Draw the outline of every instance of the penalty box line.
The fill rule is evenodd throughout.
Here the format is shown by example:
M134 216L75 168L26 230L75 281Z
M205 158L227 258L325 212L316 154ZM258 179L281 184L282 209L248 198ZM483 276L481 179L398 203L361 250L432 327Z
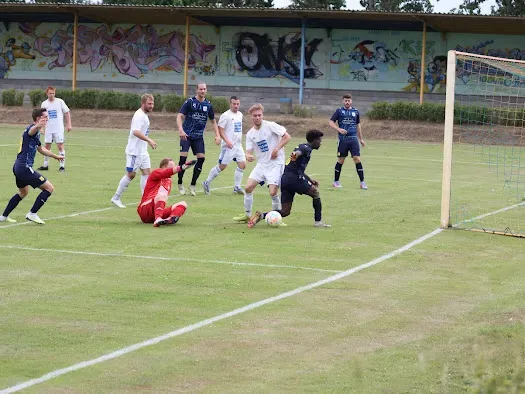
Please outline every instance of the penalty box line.
M139 255L116 253L109 253L93 252L69 250L42 248L36 248L14 245L0 245L0 248L5 249L30 251L68 254L107 257L116 257L149 260L172 261L186 261L198 263L203 263L218 264L238 266L249 266L267 268L278 268L302 270L333 273L338 273L343 272L340 270L333 270L317 268L288 265L266 264L253 263L238 261L214 260L177 257L165 257L159 256Z
M271 303L276 302L341 279L360 271L373 266L398 255L442 232L444 229L437 229L409 243L402 247L364 264L347 270L327 278L266 299L249 304L245 306L217 316L184 327L154 338L149 339L145 341L131 345L93 359L84 361L65 368L55 370L40 377L23 382L0 391L0 394L6 394L15 392L56 378L63 375L117 358L145 347L151 346L167 340L212 324L219 321L244 313Z
M444 230L439 228L409 243L402 247L373 260L369 262L308 285L300 287L285 293L256 302L234 310L196 323L148 340L128 346L96 358L78 363L65 368L55 370L38 378L32 379L10 387L0 391L0 394L6 394L15 392L56 378L63 375L94 365L117 358L145 347L153 345L212 324L219 321L229 318L280 300L294 296L301 293L341 279L360 271L373 266L398 255L427 240L442 232ZM484 217L501 212L504 209L510 209L515 208L518 204L488 213L482 216Z

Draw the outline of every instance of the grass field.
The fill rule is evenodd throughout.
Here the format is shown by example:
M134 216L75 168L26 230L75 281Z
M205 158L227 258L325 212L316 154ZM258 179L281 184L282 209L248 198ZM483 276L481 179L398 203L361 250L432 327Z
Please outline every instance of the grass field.
M67 139L67 171L60 174L54 161L46 175L55 186L55 192L38 214L47 222L42 227L23 219L38 193L33 190L12 214L18 224L0 224L0 390L13 391L23 383L51 373L27 388L26 392L371 392L461 392L501 385L525 388L522 363L525 352L525 243L523 239L451 230L439 232L442 153L441 145L405 142L369 141L362 155L369 191L360 190L355 168L349 161L343 168L341 190L331 189L336 141L328 138L313 156L308 169L321 184L324 221L333 225L331 229L315 229L310 198L298 196L286 228L273 229L261 223L251 230L230 220L243 211L242 196L232 195L233 168L229 168L214 181L212 195L185 196L189 209L178 225L156 228L141 223L135 211L140 192L136 178L122 198L128 209L115 209L109 201L123 173L127 131L75 130ZM1 127L0 136L0 210L16 190L11 170L22 127ZM458 176L454 193L461 193L461 186L490 180L472 150L458 150L454 159L467 164ZM166 156L177 157L178 141L174 133L156 132L159 149L151 153L154 165ZM268 209L271 203L265 188L258 188L255 195L254 209ZM217 159L218 149L209 140L203 180ZM510 205L504 200L487 204L485 214ZM90 364L76 365L109 355ZM43 161L39 155L35 168ZM69 372L62 369L77 365Z

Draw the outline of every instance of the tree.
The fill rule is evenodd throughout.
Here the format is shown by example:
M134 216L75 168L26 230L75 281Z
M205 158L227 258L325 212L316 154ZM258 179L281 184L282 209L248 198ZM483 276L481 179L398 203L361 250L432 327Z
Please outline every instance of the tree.
M429 0L360 0L360 4L368 11L398 12L427 13L433 12L433 6Z
M292 5L291 3L290 8L311 8L318 9L335 10L339 10L345 6L345 0L292 0Z
M494 15L507 16L525 16L525 0L496 0L497 7L493 6L491 7L492 11L490 12Z
M504 16L525 16L525 0L496 0L496 6L491 6L491 15ZM452 9L451 12L463 14L474 15L481 15L481 5L487 0L464 0L462 4L456 9Z
M455 8L450 11L452 13L471 15L480 15L481 13L481 4L486 0L464 0L464 1L457 9Z

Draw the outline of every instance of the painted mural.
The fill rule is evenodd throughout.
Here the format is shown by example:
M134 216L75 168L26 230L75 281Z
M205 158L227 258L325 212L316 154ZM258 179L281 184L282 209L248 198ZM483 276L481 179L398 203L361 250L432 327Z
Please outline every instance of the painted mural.
M117 26L112 31L105 25L87 25L81 24L78 28L78 64L87 66L81 72L108 72L111 77L115 77L114 73L134 79L139 79L153 72L169 72L182 73L184 66L184 50L185 36L178 31L160 28L149 25L135 25L128 27ZM6 44L7 51L1 53L4 59L3 77L15 66L17 58L34 59L36 63L32 70L44 69L53 70L71 67L73 56L73 33L71 24L63 25L49 31L49 24L43 30L40 23L21 23L16 25L24 40L21 46L15 45L17 39L10 35L11 30L1 35L7 37ZM198 74L207 76L212 75L218 70L218 61L214 44L209 44L193 33L190 38L189 67Z
M330 61L332 68L332 78L351 81L362 86L367 84L374 85L379 83L397 86L387 90L401 90L409 92L416 92L420 91L422 42L420 34L411 32L401 35L397 32L381 31L353 31L351 36L345 36L340 31L333 33L332 50ZM445 91L446 81L446 50L433 37L427 40L425 64L424 91L428 93L437 93Z
M300 78L301 36L299 32L292 32L272 38L268 33L261 34L247 31L234 34L231 42L222 43L227 52L228 66L227 68L229 75L234 75L238 72L246 72L248 76L259 78L285 77L298 85ZM314 38L306 42L305 49L305 56L304 79L320 79L324 75L312 59L323 39L321 38Z
M377 30L307 29L306 36L304 73L305 85L310 88L324 88L419 92L422 72L421 58L422 44L420 32L402 32ZM203 78L213 84L226 85L297 87L300 81L301 67L301 31L287 28L249 28L226 26L217 29L211 26L192 26L189 53L190 81ZM184 63L184 27L163 25L128 25L80 24L78 30L78 81L91 81L144 82L182 84ZM70 79L73 56L73 33L71 24L25 23L0 24L0 79ZM446 56L448 49L491 56L525 60L525 47L518 36L455 34L450 33L444 38L438 33L429 32L427 36L423 89L428 93L445 93L447 62ZM474 84L475 64L465 64L455 70L458 84L467 87ZM493 75L505 86L525 86L525 77L519 76L511 69Z

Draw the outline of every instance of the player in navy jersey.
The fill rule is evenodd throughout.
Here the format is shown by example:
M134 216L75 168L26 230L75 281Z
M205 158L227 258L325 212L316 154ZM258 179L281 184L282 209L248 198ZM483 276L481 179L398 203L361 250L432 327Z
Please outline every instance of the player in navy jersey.
M335 111L329 122L330 127L334 129L339 133L338 148L337 154L338 160L335 166L335 173L333 187L338 188L342 187L339 181L342 167L349 152L355 164L360 181L360 188L365 190L368 189L367 185L364 180L364 172L360 157L360 145L365 148L366 144L362 136L359 111L352 106L352 97L349 93L343 96L343 106Z
M281 178L281 198L282 208L278 211L283 218L290 214L295 194L305 194L313 198L314 218L314 227L331 227L331 225L325 224L322 220L322 207L318 188L319 183L304 173L311 157L311 153L313 149L317 150L321 146L323 134L320 130L311 130L306 133L307 143L300 144L293 150L285 167L284 172ZM261 220L264 219L267 213L256 212L248 221L248 227L252 227Z
M221 139L212 104L206 99L207 87L205 83L199 81L196 91L196 95L185 102L179 111L177 118L177 122L180 138L180 152L179 165L182 166L187 160L188 152L191 146L192 152L197 158L197 163L194 168L192 180L190 184L190 194L195 196L195 187L197 180L200 175L205 159L205 148L203 136L208 118L212 121L213 126L215 133L215 143L220 145ZM183 183L184 170L178 174L178 188L181 195L185 194Z
M52 193L54 189L53 185L44 177L32 168L37 151L46 156L54 158L60 161L63 157L55 154L42 147L40 140L40 133L46 126L48 118L48 114L46 108L38 108L33 110L32 116L34 123L28 126L22 135L18 152L13 168L13 172L15 176L16 184L19 190L10 200L2 215L0 215L0 222L6 221L12 223L17 221L9 218L9 214L13 211L22 199L28 195L30 186L34 188L40 188L42 191L37 197L33 206L25 218L39 224L46 224L43 220L38 217L37 212L44 204Z

